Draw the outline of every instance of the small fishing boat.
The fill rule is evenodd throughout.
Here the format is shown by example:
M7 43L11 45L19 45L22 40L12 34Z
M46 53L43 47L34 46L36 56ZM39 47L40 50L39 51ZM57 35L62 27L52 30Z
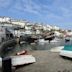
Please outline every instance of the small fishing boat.
M40 43L48 43L48 40L40 39L37 41Z
M35 37L27 36L24 41L28 43L33 43L38 39Z
M44 38L44 39L49 41L49 43L56 37L53 35L51 35Z
M65 42L70 42L70 37L65 37Z
M24 51L17 52L16 55L27 55L27 50L22 50Z
M65 47L63 46L59 46L54 48L53 48L49 51L54 52L59 52Z
M56 38L54 38L54 39L49 42L51 43L55 43L60 42L60 39Z
M19 55L17 56L10 56L12 62L12 66L18 66L28 64L36 62L35 56L34 58L32 55ZM2 58L0 56L0 67L2 67Z
M67 57L72 58L72 45L65 45L63 49L60 51L60 55L63 56Z
M11 56L12 62L12 66L17 66L21 65L28 64L36 62L35 57L34 57L31 55L20 55L18 56Z

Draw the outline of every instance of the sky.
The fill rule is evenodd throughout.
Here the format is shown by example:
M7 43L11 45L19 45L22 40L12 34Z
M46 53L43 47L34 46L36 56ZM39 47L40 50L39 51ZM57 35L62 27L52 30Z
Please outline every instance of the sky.
M54 25L61 27L59 28L67 29L71 29L72 31L72 0L0 0L0 16L6 16L16 19L25 19L32 22L37 22L47 24L55 26Z

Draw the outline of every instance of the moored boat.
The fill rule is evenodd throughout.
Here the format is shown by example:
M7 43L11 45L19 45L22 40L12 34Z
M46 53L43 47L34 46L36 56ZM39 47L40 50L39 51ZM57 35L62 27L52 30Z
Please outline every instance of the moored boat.
M48 43L48 41L43 39L38 39L38 42L41 43Z
M16 55L27 55L27 53L28 55L27 50L22 50L24 51L17 52Z
M72 58L72 45L65 45L63 49L60 51L60 55L63 56L70 58Z

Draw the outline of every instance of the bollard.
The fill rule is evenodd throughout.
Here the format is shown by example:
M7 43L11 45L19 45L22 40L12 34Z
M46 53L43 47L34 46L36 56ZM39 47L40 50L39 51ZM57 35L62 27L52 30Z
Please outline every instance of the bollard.
M12 69L11 58L7 57L5 58L3 58L2 61L2 72L12 72Z

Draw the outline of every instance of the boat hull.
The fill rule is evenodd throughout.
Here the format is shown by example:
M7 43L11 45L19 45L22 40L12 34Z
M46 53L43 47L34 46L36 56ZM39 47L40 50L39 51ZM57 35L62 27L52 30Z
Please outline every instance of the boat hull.
M35 57L34 57L31 55L20 55L18 56L12 56L10 57L12 61L12 66L17 66L27 64L36 62ZM2 67L2 58L0 58L0 67Z
M62 50L61 49L60 55L63 56L67 57L72 58L72 51Z

